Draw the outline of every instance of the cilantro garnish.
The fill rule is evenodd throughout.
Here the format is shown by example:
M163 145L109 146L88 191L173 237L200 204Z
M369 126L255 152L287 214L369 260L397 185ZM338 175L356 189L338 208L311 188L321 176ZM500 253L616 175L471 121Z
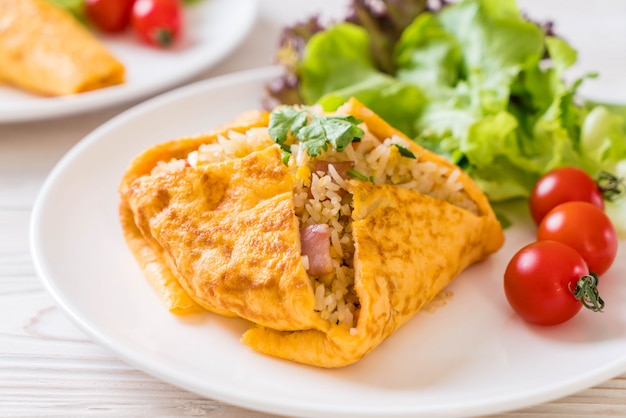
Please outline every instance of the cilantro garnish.
M401 145L397 144L391 144L391 146L393 146L397 148L401 156L413 159L417 159L416 158L415 154L405 147Z
M290 106L284 106L272 112L270 116L269 133L276 143L283 145L286 141L290 132L295 133L299 131L307 122L307 115L305 111L300 111Z
M299 110L290 106L284 106L276 110L270 115L269 134L286 152L290 151L287 142L291 135L305 145L308 155L314 157L320 155L322 151L327 151L329 143L336 151L341 151L352 142L361 138L364 132L358 126L362 121L350 115L338 115L322 116L314 113L305 108Z

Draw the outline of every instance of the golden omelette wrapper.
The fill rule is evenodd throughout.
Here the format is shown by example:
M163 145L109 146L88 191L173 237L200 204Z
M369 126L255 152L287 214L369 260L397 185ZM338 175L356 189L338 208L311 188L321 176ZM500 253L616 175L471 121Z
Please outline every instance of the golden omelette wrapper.
M142 270L173 312L187 312L199 308L225 315L242 317L256 324L242 336L242 341L262 353L306 364L323 367L341 367L357 361L380 344L438 294L465 268L499 249L503 242L503 232L485 196L468 176L461 172L458 180L479 211L475 214L442 200L391 185L352 180L348 181L353 200L352 233L354 244L354 290L360 303L354 327L331 323L316 312L314 290L301 259L300 226L294 210L293 177L282 162L280 148L276 145L231 160L194 167L183 167L150 173L157 163L185 157L203 143L215 142L218 135L232 129L244 132L254 126L267 127L268 113L247 113L229 126L204 136L173 141L150 148L132 162L120 186L121 200L120 211L125 237ZM404 136L356 100L351 99L341 111L363 120L369 131L377 137ZM447 160L411 143L411 149L421 161L431 161L448 171L446 176L459 169Z
M122 180L120 186L121 201L119 210L123 233L127 244L137 260L143 273L170 311L179 314L184 314L202 311L201 307L190 297L179 282L174 270L170 270L167 260L167 254L159 244L150 239L149 232L146 236L139 228L135 218L135 214L129 206L129 199L133 188L144 176L148 176L154 167L161 161L168 161L174 158L185 158L192 151L197 149L201 144L216 142L218 135L231 130L243 133L252 127L267 126L269 119L267 113L253 111L242 115L230 123L207 134L198 137L182 138L156 145L146 150L135 158L131 163Z
M124 67L93 34L72 16L69 12L54 5L45 0L0 0L0 82L4 82L35 93L54 96L78 93L123 83L125 71Z

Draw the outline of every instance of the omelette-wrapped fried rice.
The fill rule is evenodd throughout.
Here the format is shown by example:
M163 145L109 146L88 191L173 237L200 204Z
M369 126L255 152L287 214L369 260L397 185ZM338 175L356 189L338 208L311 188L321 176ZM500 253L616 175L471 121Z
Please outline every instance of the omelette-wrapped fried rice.
M89 31L68 12L45 0L0 0L0 81L36 93L53 96L74 94L119 84L124 81L125 67Z
M351 115L361 120L362 137L340 151L331 147L312 157L303 143L296 140L281 148L268 131L268 113L251 111L222 129L203 136L172 141L148 149L132 162L120 186L120 215L126 239L142 269L170 310L180 313L202 310L244 318L256 324L243 335L242 342L263 353L315 366L338 367L354 363L376 347L443 290L463 269L501 248L504 235L485 196L465 173L442 157L422 149L353 98L336 113Z

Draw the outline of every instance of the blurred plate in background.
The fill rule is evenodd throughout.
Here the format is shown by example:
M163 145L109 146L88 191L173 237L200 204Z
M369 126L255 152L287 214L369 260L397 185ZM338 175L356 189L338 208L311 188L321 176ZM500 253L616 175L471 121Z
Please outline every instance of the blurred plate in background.
M124 84L70 96L56 97L42 97L22 91L12 87L0 85L0 123L43 119L81 113L140 99L178 85L218 63L229 55L245 38L254 25L258 10L258 0L204 0L186 7L186 18L185 35L183 41L173 49L165 50L154 48L142 43L130 32L115 36L102 36L101 40L111 49L114 54L126 67L127 79Z

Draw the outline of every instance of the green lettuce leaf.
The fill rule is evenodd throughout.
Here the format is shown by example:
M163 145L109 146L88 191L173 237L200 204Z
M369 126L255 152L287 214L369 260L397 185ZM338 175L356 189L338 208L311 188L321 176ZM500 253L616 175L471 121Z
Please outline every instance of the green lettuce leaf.
M419 87L398 80L377 70L369 51L369 35L364 28L349 23L343 23L332 27L311 37L303 57L300 73L302 79L300 91L302 96L307 104L319 103L327 111L333 110L352 96L358 99L396 127L412 137L414 133L414 123L423 107L424 99Z
M408 27L398 46L399 59L410 54L417 57L433 49L446 52L447 59L436 60L438 74L453 75L424 77L418 72L411 78L419 85L427 83L438 86L427 91L436 91L417 124L421 134L415 139L425 146L449 157L468 171L492 201L497 201L528 196L533 184L547 168L567 164L582 165L572 137L578 134L581 112L572 102L577 85L568 88L561 79L562 71L575 61L575 53L563 40L546 37L538 26L524 19L513 1L468 0L445 9L435 16L421 16ZM411 61L403 60L400 73L405 79L410 75ZM546 50L552 55L552 66L544 69L541 64ZM453 55L456 50L460 51L460 65Z
M369 77L378 73L374 65L369 49L369 36L363 28L349 23L343 23L331 27L325 31L313 35L307 45L300 67L301 85L300 90L306 104L313 104L326 93L356 84Z
M564 72L577 62L577 51L565 41L549 33L523 15L514 0L461 0L432 11L416 3L416 14L398 36L382 35L380 30L367 30L357 24L341 23L316 31L308 40L296 68L299 93L307 104L319 104L332 111L353 95L421 145L448 158L470 174L493 203L527 197L537 179L548 170L565 165L580 166L593 176L603 170L626 177L626 136L623 117L604 107L584 105L577 97L577 89L587 76L570 83L565 82ZM626 231L626 204L624 199L606 205L618 230ZM389 45L390 39L396 39L390 61L382 67L376 45ZM373 22L380 28L384 27L382 19Z
M398 79L421 87L433 98L445 96L457 82L460 76L462 60L461 47L455 38L443 28L436 17L430 13L426 13L417 17L414 21L404 32L395 49L395 58L398 69L396 75Z
M582 125L580 142L581 150L585 167L588 171L595 174L600 171L617 172L617 165L626 159L626 136L624 130L625 120L620 114L610 112L605 106L596 106L590 110Z
M622 189L626 189L626 140L625 123L626 107L609 109L604 106L593 106L582 124L580 144L584 168L595 176L601 171L609 172L622 180ZM605 210L611 219L620 237L626 240L626 196L622 195L613 201L605 200Z
M443 27L459 42L463 56L463 75L472 83L482 84L487 88L494 87L499 88L509 84L525 64L543 53L543 32L539 27L523 18L517 8L515 0L475 0L461 2L440 12L438 17Z

